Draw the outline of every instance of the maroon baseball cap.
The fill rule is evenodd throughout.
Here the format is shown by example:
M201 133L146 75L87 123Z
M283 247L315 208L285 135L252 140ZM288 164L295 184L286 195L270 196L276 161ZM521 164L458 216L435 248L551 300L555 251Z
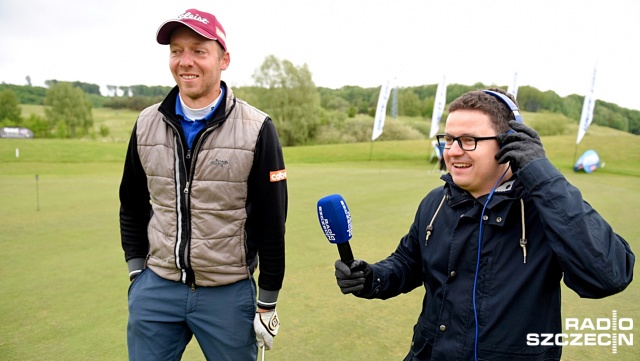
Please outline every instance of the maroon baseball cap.
M188 9L176 18L164 22L159 28L157 32L157 42L163 45L168 45L170 42L170 37L173 31L183 25L188 27L200 35L208 39L215 40L220 44L225 51L227 51L226 42L226 35L222 26L214 15L195 9Z

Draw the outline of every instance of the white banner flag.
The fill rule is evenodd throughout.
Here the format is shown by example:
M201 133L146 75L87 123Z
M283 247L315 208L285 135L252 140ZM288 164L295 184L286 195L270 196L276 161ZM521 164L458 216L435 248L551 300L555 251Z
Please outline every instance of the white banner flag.
M439 123L441 119L446 103L446 90L447 86L446 82L446 78L444 75L442 79L437 88L436 93L431 121L430 138L432 138L438 133L439 127Z
M386 115L386 111L387 105L391 90L394 86L391 80L387 80L382 84L379 96L375 115L374 124L372 135L372 142L382 134Z
M595 94L595 90L596 72L597 68L594 68L591 85L589 91L585 96L579 126L576 143L577 146L586 133L587 129L590 125L593 119L593 113L596 100Z
M514 76L512 84L509 85L508 88L507 92L513 95L513 97L517 99L517 97L518 86L517 79L518 75L517 70L514 74Z

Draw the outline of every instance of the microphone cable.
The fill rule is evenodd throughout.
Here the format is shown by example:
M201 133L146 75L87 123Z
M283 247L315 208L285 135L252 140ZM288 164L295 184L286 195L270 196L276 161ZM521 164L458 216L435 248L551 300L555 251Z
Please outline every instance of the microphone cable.
M478 245L476 267L474 278L473 289L473 304L474 316L475 328L474 351L474 360L478 361L478 348L479 328L478 315L476 301L476 297L477 283L480 266L481 252L482 241L483 231L483 220L486 209L496 189L510 168L510 163L507 168L491 190L483 207L482 212L480 218L480 226L478 240Z

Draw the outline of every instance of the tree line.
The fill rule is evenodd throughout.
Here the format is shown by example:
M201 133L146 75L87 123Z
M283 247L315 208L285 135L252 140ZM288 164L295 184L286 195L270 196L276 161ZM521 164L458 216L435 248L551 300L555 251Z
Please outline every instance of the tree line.
M34 137L45 138L51 137L64 138L74 138L83 137L90 134L93 126L92 105L83 89L65 81L58 83L50 83L48 88L44 92L40 89L28 89L24 91L18 89L17 95L14 91L15 86L9 88L0 86L0 127L25 127L31 129L34 133ZM37 104L45 105L45 118L32 114L27 118L22 118L20 104L30 104L23 99L20 99L18 95L27 95L26 99L37 100ZM37 97L36 94L44 94L44 97Z
M275 122L282 143L287 146L365 141L370 140L372 121L380 87L345 86L338 89L318 87L313 83L311 71L306 64L299 66L270 54L253 74L254 86L248 86L233 88L236 95L269 114ZM45 83L49 88L0 84L0 125L10 125L19 121L15 108L20 104L45 104L46 119L28 119L23 122L37 129L32 129L37 136L77 137L87 135L93 124L91 118L91 107L140 110L163 99L172 87L139 85L127 86L107 86L109 94L104 97L95 84L49 80ZM543 92L531 86L520 86L517 99L522 111L560 113L577 123L580 118L584 96L573 94L562 98L552 90ZM433 109L437 84L400 88L396 90L397 116L430 119ZM623 108L615 104L597 100L593 118L593 123L640 135L640 111ZM425 138L428 133L428 123L423 121L410 124L389 119L381 139L406 139ZM449 84L447 88L447 104L467 91L496 86L477 83L472 85ZM100 135L108 134L108 129L100 129ZM390 105L388 111L395 108Z

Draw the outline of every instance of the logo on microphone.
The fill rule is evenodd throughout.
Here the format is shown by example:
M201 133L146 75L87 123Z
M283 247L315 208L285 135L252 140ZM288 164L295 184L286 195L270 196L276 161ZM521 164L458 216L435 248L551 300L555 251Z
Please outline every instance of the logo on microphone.
M349 210L348 209L344 200L340 200L340 203L342 207L346 217L347 221L347 228L348 236L351 238L353 235L352 221Z
M318 213L320 221L321 226L325 235L329 241L334 242L332 241L336 241L336 236L334 232L332 230L329 223L329 220L324 217L323 210L322 206L318 206Z
M347 242L352 238L353 230L351 216L345 200L339 194L334 194L323 198L318 201L317 208L318 218L322 229L327 239L332 243L339 244Z

